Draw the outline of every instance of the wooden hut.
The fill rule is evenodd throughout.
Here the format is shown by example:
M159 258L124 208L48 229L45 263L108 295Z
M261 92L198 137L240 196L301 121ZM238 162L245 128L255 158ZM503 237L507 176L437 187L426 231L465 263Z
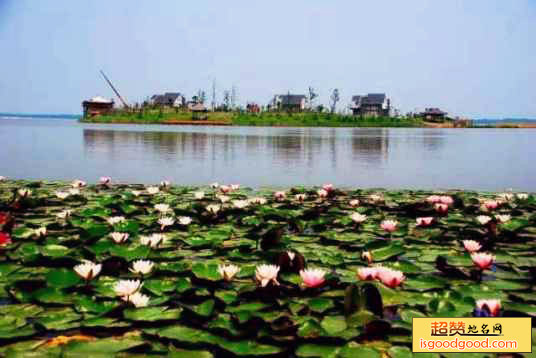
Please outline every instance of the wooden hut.
M82 102L83 109L83 113L84 117L91 117L95 116L108 114L113 111L114 102L112 99L108 99L98 96Z

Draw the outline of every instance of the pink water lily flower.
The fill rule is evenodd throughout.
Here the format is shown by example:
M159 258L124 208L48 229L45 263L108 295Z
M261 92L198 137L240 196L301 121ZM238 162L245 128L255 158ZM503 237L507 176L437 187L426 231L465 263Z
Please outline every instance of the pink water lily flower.
M274 193L274 198L278 201L284 200L286 197L286 193L283 191L278 191Z
M433 204L440 203L441 201L441 197L437 195L430 195L432 196L428 196L426 200L428 203Z
M474 264L482 270L490 269L492 266L494 262L495 258L496 257L488 253L471 253L471 258Z
M485 310L486 307L490 313L491 316L496 317L498 316L501 308L501 301L498 299L481 299L476 301L476 305L479 310Z
M477 241L471 240L463 240L463 244L465 249L470 253L476 252L480 250L482 246Z
M404 274L400 271L389 269L383 269L378 272L378 279L385 285L391 288L395 288L401 284L405 279L405 278Z
M377 273L377 269L374 267L363 267L358 269L357 273L357 277L361 280L372 280L376 279Z
M110 184L111 182L111 177L105 176L101 177L100 178L100 184L105 185Z
M439 202L443 204L445 204L449 206L453 204L454 201L452 197L450 196L440 196L439 198Z
M434 205L434 209L439 213L444 214L448 212L449 206L447 204L437 203Z
M221 192L225 194L226 194L233 190L232 189L230 186L225 185L221 185L219 188Z
M395 231L397 227L398 223L396 220L385 220L381 222L380 227L387 232L391 233Z
M333 184L329 183L328 184L324 184L322 187L325 191L330 192L334 189L334 188Z
M488 210L492 210L496 209L499 205L499 202L495 200L488 200L483 203L484 207Z
M420 218L416 218L416 225L424 227L429 226L431 225L434 219L433 217L418 217Z
M326 273L324 270L320 269L306 269L300 271L300 275L303 281L304 285L310 288L313 288L321 286L325 281L324 277Z

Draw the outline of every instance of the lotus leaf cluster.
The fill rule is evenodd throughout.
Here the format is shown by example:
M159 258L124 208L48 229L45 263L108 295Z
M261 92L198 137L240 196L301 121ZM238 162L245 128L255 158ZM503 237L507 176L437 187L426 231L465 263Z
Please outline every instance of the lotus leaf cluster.
M411 323L413 317L536 316L536 196L524 193L490 193L466 191L435 192L370 189L342 190L328 184L321 187L296 187L285 190L252 189L237 185L175 186L166 181L154 186L116 184L110 177L102 177L98 183L15 180L0 180L0 355L15 357L113 356L126 357L411 357ZM437 353L415 357L441 357ZM490 357L494 355L476 354L471 357Z

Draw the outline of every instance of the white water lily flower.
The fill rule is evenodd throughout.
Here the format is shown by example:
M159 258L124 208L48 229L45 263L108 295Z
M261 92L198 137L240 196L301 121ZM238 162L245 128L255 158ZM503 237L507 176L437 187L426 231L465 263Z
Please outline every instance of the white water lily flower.
M271 281L275 285L279 285L277 278L280 266L263 264L256 267L255 277L257 281L262 287L266 287Z
M376 194L372 194L369 196L369 200L374 203L378 202L383 201L383 197L380 195Z
M32 194L32 190L24 188L23 189L19 189L18 192L19 196L23 197L27 197L31 195Z
M131 193L135 196L137 197L142 194L142 191L136 190L131 190Z
M516 197L520 200L527 200L528 198L528 194L524 193L520 193L516 194Z
M504 223L508 222L511 218L511 216L506 214L502 215L495 215L496 220L500 223Z
M481 225L485 225L489 223L491 221L491 217L484 215L480 215L476 217L476 221L480 223Z
M74 271L82 278L87 281L88 281L94 278L100 273L102 266L101 264L96 264L92 262L87 260L83 260L83 263L75 266Z
M47 233L47 228L45 227L41 227L39 228L34 230L35 235L39 237L44 237Z
M71 216L72 214L72 210L65 210L56 214L57 217L61 219L65 219Z
M510 193L502 193L498 195L499 198L504 201L510 201L514 198L514 194Z
M105 185L110 184L111 182L111 177L107 176L102 176L104 177L100 177L100 184Z
M325 189L321 189L317 191L317 194L319 198L323 199L327 197L328 195L328 191L324 190Z
M136 308L142 307L146 307L148 304L150 298L146 295L142 294L138 292L136 292L130 296L128 296L128 301L132 303Z
M306 194L296 194L295 197L296 200L302 202L306 199L307 195L306 197Z
M351 201L350 199L349 205L353 207L355 207L359 206L360 203L358 199L352 199Z
M140 243L143 245L150 246L151 248L155 248L164 243L167 239L165 235L161 234L153 234L150 236L140 236Z
M287 255L292 263L292 261L293 261L296 255L295 252L290 251L286 251Z
M365 221L367 218L367 216L356 212L357 213L353 213L350 217L352 220L353 221L357 223L361 223Z
M55 194L57 198L62 199L62 200L67 198L70 194L67 192L60 191L56 191Z
M110 225L114 225L125 221L126 220L125 217L121 216L115 216L107 219L107 221Z
M5 181L6 179L6 177L4 176L0 176L0 181Z
M192 219L191 218L186 216L181 216L183 217L179 217L178 220L180 225L185 225L183 226L189 225L192 221Z
M157 204L153 206L155 210L160 212L161 213L166 213L170 211L171 209L169 205L167 204Z
M169 182L171 181L165 180L163 181L161 181L160 184L161 187L169 187L171 183Z
M194 192L193 194L195 199L200 200L204 198L205 194L203 191L197 191L199 192Z
M114 287L114 291L115 291L117 295L122 297L127 296L127 297L132 295L140 289L143 285L140 280L119 280Z
M127 242L125 241L129 238L129 234L128 233L118 232L112 232L110 235L114 242L119 244L120 243Z
M238 190L240 187L240 185L238 184L231 184L230 186L232 190Z
M212 189L217 189L219 187L219 183L215 182L210 185Z
M219 265L218 267L218 271L219 273L225 281L231 281L234 277L240 270L238 266L230 264L231 265Z
M153 195L159 193L160 189L159 188L155 186L150 186L152 187L147 187L146 189L147 193Z
M218 205L208 205L206 208L207 211L212 214L215 215L220 211L221 207Z
M152 271L154 267L154 263L148 260L138 260L134 262L133 263L132 268L128 269L133 273L145 275L150 273Z
M220 195L216 197L222 202L220 203L225 203L229 201L230 201L231 198L228 196L223 195Z
M72 187L75 188L80 188L86 186L86 182L81 180L74 180L71 184Z
M249 204L248 200L234 200L233 203L234 207L238 209L242 209L248 206Z
M173 225L175 222L174 218L172 217L163 217L159 219L158 222L161 226L161 230L164 230L165 228L165 227Z
M73 189L69 189L69 194L72 195L80 195L80 190L77 188L71 188Z

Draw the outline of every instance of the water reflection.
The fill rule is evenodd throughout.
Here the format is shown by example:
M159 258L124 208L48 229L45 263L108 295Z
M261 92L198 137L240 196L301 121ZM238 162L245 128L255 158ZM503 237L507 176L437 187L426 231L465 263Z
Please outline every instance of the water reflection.
M87 129L83 130L84 147L88 154L103 155L116 159L125 159L135 154L144 157L151 157L160 160L204 160L241 161L245 158L252 158L256 160L268 160L277 165L285 167L302 166L312 170L321 162L332 170L336 170L340 160L344 165L350 157L353 162L364 162L369 166L381 166L388 156L390 139L388 129L370 129L365 131L357 129L342 131L334 129L309 129L280 129L276 136L256 133L218 132L169 132ZM442 137L423 137L413 136L413 141L430 140L439 145Z
M522 190L536 190L536 184L530 179L536 176L536 169L531 159L535 154L536 130L502 130L480 129L454 130L437 129L321 128L196 127L182 126L94 125L65 121L2 120L0 124L0 140L6 150L0 152L0 175L17 178L71 179L77 177L93 182L101 175L111 175L116 181L154 183L166 178L178 184L199 184L213 182L237 182L249 186L286 186L298 184L315 185L330 181L339 186L358 187L424 188L467 188L491 190L517 189Z

